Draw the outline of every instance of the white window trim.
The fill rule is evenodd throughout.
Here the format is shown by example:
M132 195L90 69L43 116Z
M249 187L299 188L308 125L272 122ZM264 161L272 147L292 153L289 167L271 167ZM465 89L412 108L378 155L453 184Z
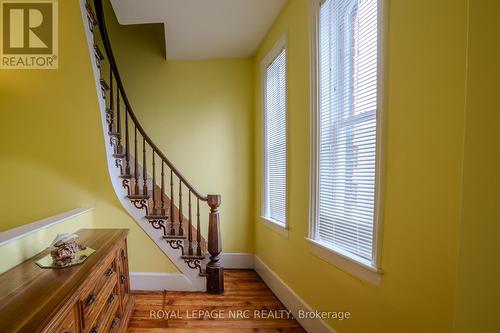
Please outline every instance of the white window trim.
M267 158L266 154L265 139L266 132L265 123L265 112L266 106L265 93L267 77L266 72L267 67L276 59L283 49L287 50L285 66L286 66L286 100L285 102L288 110L288 61L287 38L287 33L284 33L281 38L277 41L273 47L263 59L261 62L261 81L262 85L261 89L262 103L262 150L263 154L262 167L262 177L261 182L262 186L261 195L261 220L264 225L274 231L286 238L288 238L288 195L286 195L286 213L285 224L265 216L264 212L266 203L265 204L266 197L264 192L266 173L266 162ZM286 116L287 128L286 132L287 148L287 158L286 187L288 193L288 182L289 184L288 175L288 115Z
M288 238L288 226L277 221L264 216L261 216L262 223L268 228L286 238Z
M387 33L387 21L386 16L387 0L378 0L379 11L378 52L378 84L377 141L376 146L377 154L376 159L375 202L373 240L373 260L369 262L363 259L317 240L318 226L317 220L318 204L318 149L318 87L318 55L319 13L320 5L326 0L309 0L310 26L310 121L310 183L309 206L309 232L306 238L310 245L311 252L330 263L355 276L376 285L380 284L382 271L380 262L381 250L383 199L382 187L384 176L383 172L385 138L385 87L386 67L385 60Z

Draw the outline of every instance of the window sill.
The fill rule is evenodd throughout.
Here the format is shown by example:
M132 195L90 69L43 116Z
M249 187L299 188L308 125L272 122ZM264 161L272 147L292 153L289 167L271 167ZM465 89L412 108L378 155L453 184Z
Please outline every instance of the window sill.
M264 225L268 228L274 231L279 234L285 238L288 238L288 230L287 226L267 217L261 216L261 219Z
M371 263L359 261L342 253L336 249L316 240L305 238L310 244L310 249L312 253L324 260L334 265L344 271L376 286L380 286L381 279L383 274L382 270L371 265Z

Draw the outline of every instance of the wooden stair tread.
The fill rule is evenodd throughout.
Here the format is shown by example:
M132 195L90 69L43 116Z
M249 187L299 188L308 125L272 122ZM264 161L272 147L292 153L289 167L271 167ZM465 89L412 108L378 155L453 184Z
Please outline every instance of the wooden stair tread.
M101 88L106 91L110 90L110 86L109 85L106 81L106 80L101 78L100 81Z
M176 235L166 235L162 237L165 239L187 239L187 237L186 236Z
M127 198L132 199L149 199L150 196L149 195L139 194L130 194L132 195L127 195Z
M206 258L206 255L199 255L201 256L196 255L192 255L186 254L188 255L182 255L181 258L184 259L196 259L201 260Z
M91 22L94 26L98 24L97 18L94 11L91 6L88 2L86 2L85 7L87 11L88 17L89 18Z
M98 44L94 44L94 48L96 56L101 60L105 59L104 58L104 55L102 51L101 51L99 46Z
M157 220L169 220L170 217L167 215L147 215L145 216L149 221L149 219L154 220L152 219Z

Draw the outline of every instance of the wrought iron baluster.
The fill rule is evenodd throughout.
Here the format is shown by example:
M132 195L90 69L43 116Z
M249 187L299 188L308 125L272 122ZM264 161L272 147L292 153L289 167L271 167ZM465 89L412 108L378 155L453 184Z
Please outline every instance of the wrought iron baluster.
M179 219L179 228L178 235L183 236L184 234L183 227L183 223L182 204L182 182L179 178L179 211L178 215Z
M134 193L135 195L139 195L139 173L138 158L139 160L138 153L138 149L137 132L137 128L138 127L134 126L134 172L135 180L134 189Z
M171 168L170 173L170 212L171 226L171 230L170 234L173 235L175 235L175 230L174 225L175 221L174 208L174 195L173 176L173 172Z
M160 196L161 204L160 213L163 217L164 216L166 215L165 208L164 187L164 163L162 159L161 164L161 198Z
M156 175L155 168L155 152L153 149L152 154L152 198L153 202L152 209L152 215L156 215L156 196L155 192L156 182L156 178L155 173Z
M143 160L142 158L143 166L143 194L144 196L148 195L147 176L146 157L146 150L145 139L143 135Z
M113 110L114 110L114 105L113 82L113 72L111 66L110 67L110 100L109 105L110 103L110 109Z
M113 97L113 73L111 67L110 68L110 92L109 111L109 117L108 128L110 133L112 133L114 130L114 115L113 102L114 104Z
M191 199L191 191L189 191L188 206L189 207L188 218L189 225L188 226L188 242L189 244L188 249L188 253L189 255L193 255L192 238L192 218Z
M126 162L125 171L125 175L129 176L130 174L130 153L129 134L128 115L128 108L126 108L125 111L125 136L126 154L125 158Z
M117 97L116 101L117 105L116 104L117 118L117 140L116 153L118 154L122 154L121 135L121 121L120 102L120 91L121 90L117 89Z
M201 256L201 238L200 219L200 211L199 198L197 198L197 243L196 254L197 256Z

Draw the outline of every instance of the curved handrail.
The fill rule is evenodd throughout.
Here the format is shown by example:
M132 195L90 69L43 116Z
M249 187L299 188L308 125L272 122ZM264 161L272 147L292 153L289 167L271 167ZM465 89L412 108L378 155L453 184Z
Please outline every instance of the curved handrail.
M100 32L107 57L112 71L116 80L117 86L122 96L126 109L137 129L153 150L182 182L199 200L208 201L208 196L200 194L189 182L155 144L145 131L139 122L133 111L123 85L116 63L107 31L102 3L102 0L94 0L95 11Z

